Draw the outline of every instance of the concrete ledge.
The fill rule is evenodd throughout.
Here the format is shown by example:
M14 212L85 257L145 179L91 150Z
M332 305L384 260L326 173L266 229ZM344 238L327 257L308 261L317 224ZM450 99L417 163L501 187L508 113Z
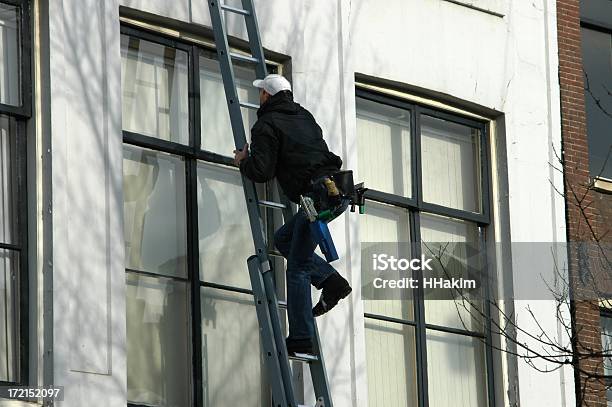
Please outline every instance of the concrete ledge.
M594 184L593 185L594 189L600 192L611 194L612 194L612 180L607 179L598 177L597 176L594 180Z

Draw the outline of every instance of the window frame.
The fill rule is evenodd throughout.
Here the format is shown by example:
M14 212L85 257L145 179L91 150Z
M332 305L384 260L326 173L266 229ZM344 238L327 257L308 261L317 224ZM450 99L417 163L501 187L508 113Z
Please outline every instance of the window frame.
M227 168L236 169L232 157L201 149L200 57L218 53L214 47L181 39L174 38L160 32L122 21L120 27L120 34L178 49L188 53L188 81L189 145L182 144L128 131L122 130L123 144L172 154L184 159L185 166L186 206L187 278L163 275L158 273L126 268L126 272L152 277L162 277L177 281L186 282L189 292L190 329L187 334L192 344L191 351L192 376L191 406L203 406L202 342L201 293L203 288L210 288L228 292L253 295L253 291L249 289L206 281L200 279L200 265L197 192L198 184L198 162L220 165ZM146 407L140 404L128 402L128 407ZM269 64L268 69L273 72L276 68ZM266 210L266 217L271 214Z
M612 309L605 307L600 306L599 310L600 312L600 321L599 325L600 331L600 339L603 333L603 326L602 322L603 318L612 320ZM604 384L606 387L606 403L608 404L612 402L612 400L607 398L607 394L612 388L612 378L604 378ZM601 349L604 353L603 344L603 340ZM605 361L602 361L602 366L604 365ZM609 359L612 360L612 358Z
M491 198L492 182L489 169L490 157L490 122L440 110L424 104L410 101L361 87L357 84L355 91L355 99L360 98L410 111L411 153L411 173L412 189L411 198L369 189L365 194L365 199L402 208L408 211L412 253L415 258L421 256L421 230L420 213L438 215L474 223L481 231L479 241L480 248L486 249L486 236L487 228L491 223ZM481 214L427 202L423 200L422 160L421 155L421 129L420 118L422 114L432 117L475 128L480 130L480 160ZM482 332L472 331L428 323L425 319L425 307L423 286L413 291L414 320L406 320L368 312L364 312L364 319L371 319L412 326L415 330L415 342L417 387L419 407L429 406L428 368L427 361L427 332L432 331L477 338L484 342L488 406L495 406L494 372L493 363L490 294L490 286L485 283L484 292L486 305L483 310L486 320ZM487 270L486 256L482 255L482 266ZM422 277L422 271L416 271L416 278Z
M32 109L31 34L30 16L31 12L31 2L27 0L2 0L1 3L17 7L19 11L19 58L20 102L18 106L0 103L0 114L15 119L15 134L8 137L15 137L15 153L16 184L18 199L16 211L17 216L16 229L19 237L11 244L0 242L0 249L6 249L19 253L18 276L18 291L19 301L15 311L19 313L18 324L18 343L16 347L18 354L17 359L13 361L18 372L16 381L0 381L0 386L19 385L26 385L30 383L29 370L29 339L29 323L30 319L29 300L28 230L27 219L28 212L27 191L27 131L26 122L31 117Z
M490 160L488 135L490 126L488 122L480 121L467 117L434 109L425 105L396 98L390 95L385 95L358 87L354 96L375 102L410 111L411 115L411 160L412 190L411 197L405 197L372 189L368 189L365 194L366 198L412 210L418 210L459 219L476 223L480 226L485 226L491 224L490 213L490 178L488 166ZM481 194L482 213L478 213L464 210L446 207L433 203L423 201L423 190L421 172L421 162L420 118L421 114L463 125L480 129L481 177Z
M607 20L595 20L592 15L587 14L583 9L582 4L584 0L581 0L580 15L580 29L586 29L609 35L612 37L612 16ZM589 143L590 145L589 138L587 121L588 119L586 98L588 97L585 93L585 100L584 109L585 115L585 134L588 148ZM612 182L608 177L602 176L599 174L591 174L590 165L589 163L589 176L590 176L597 180L601 180L607 183ZM580 49L581 55L583 54L582 33L581 35L581 42ZM584 64L581 68L585 73ZM612 155L607 160L612 160ZM589 151L589 162L591 157Z
M20 11L19 19L20 29L19 33L20 45L19 50L20 94L21 104L17 106L3 103L0 103L0 112L24 120L30 118L32 113L31 100L32 89L31 72L31 33L30 20L31 8L30 0L1 0L0 3L18 7Z

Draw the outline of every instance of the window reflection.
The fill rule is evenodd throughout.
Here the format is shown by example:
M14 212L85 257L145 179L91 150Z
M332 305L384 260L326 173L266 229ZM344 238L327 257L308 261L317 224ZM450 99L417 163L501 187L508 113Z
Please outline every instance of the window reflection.
M0 103L17 106L21 105L20 88L20 29L19 25L20 13L19 8L15 6L0 3Z
M183 144L189 144L188 78L187 53L178 49L128 36L122 34L121 40L122 68L121 72L122 86L122 110L123 130L128 131Z
M184 162L181 158L168 154L126 145L124 151L124 228L126 256L126 268L157 273L170 276L185 277L187 273L186 258L186 206Z

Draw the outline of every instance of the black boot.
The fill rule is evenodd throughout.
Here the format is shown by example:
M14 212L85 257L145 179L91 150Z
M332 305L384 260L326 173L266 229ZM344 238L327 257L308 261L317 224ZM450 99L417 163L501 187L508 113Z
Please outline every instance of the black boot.
M286 338L286 343L287 351L289 355L302 354L314 354L313 344L311 338L301 339L294 339Z
M337 305L340 300L348 296L352 290L347 280L342 277L339 273L336 272L331 275L323 282L322 293L318 302L313 309L313 315L317 317L327 312Z

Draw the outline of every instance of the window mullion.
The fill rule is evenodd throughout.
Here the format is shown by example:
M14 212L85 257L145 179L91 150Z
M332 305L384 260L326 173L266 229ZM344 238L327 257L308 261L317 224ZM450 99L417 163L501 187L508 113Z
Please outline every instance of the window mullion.
M22 113L29 117L31 116L32 104L32 80L30 80L31 72L31 52L30 13L31 1L22 0L21 9L20 8L21 13L20 24L21 22L20 33L21 46L20 53L20 78L21 82L20 87L21 95L20 99L21 101Z
M417 371L418 393L419 407L428 407L429 403L428 398L428 384L427 361L426 326L424 296L423 288L420 284L414 291L414 315L416 326L415 332ZM412 251L411 255L414 259L420 257L421 251L420 242L421 238L420 231L420 213L416 211L411 213L410 221L411 223L411 241ZM414 271L414 277L422 282L422 271Z
M29 383L29 305L28 297L29 291L29 275L27 242L28 238L27 223L26 224L27 215L27 148L26 127L25 122L18 121L16 128L16 135L17 157L19 157L17 165L19 174L18 179L19 202L18 206L18 224L19 244L21 248L19 266L19 303L17 308L19 313L19 347L18 351L19 355L19 380L21 384L26 385Z
M187 238L187 254L188 270L190 281L191 305L191 322L193 373L192 388L193 399L192 404L197 407L201 407L203 403L202 354L202 331L199 259L198 200L197 194L198 188L197 159L193 158L186 158L186 189L187 197L186 201ZM194 153L199 149L200 127L199 114L199 53L196 46L191 46L188 56L189 120L189 141L190 147Z
M485 298L484 311L486 320L485 327L485 349L486 355L485 359L487 375L487 382L489 406L495 406L495 394L494 379L492 331L491 312L491 289L490 285L492 280L489 277L489 266L486 253L486 237L485 230L481 228L479 236L481 262L482 266L485 271ZM488 206L488 200L484 201L484 205Z
M201 142L201 119L200 96L200 66L199 62L200 56L200 48L194 45L191 49L190 56L190 72L188 82L190 90L189 92L190 114L190 144L196 152L200 150Z
M480 154L481 158L481 185L482 191L481 195L482 199L482 213L488 225L491 222L491 200L492 182L489 175L489 164L491 161L491 154L489 148L489 133L490 126L482 124L480 128L481 132L481 141L480 139L481 150Z
M198 212L197 203L197 163L195 159L186 159L186 166L187 194L187 209L186 213L187 225L187 251L188 273L190 281L191 305L191 325L193 364L193 405L198 407L202 406L203 401L202 388L202 350L201 341L202 335L199 266Z
M418 207L421 208L423 203L423 195L422 172L422 166L421 162L422 158L421 149L421 138L420 119L421 109L419 106L415 106L412 124L414 126L413 135L414 144L413 163L413 168L412 168L414 184L416 187L415 195Z

